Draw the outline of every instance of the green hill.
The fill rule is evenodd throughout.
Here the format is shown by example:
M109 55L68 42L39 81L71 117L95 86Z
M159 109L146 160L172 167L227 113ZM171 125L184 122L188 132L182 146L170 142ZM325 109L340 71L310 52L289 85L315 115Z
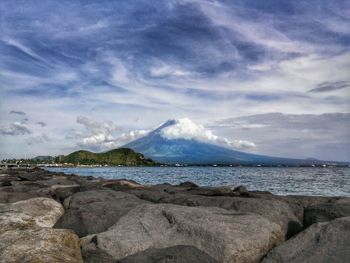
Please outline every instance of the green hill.
M121 148L115 149L107 152L99 153L95 153L88 151L83 150L74 152L68 155L61 158L61 163L71 163L77 165L77 164L84 165L119 165L134 166L138 165L143 166L151 166L157 164L153 160L145 158L143 155L132 150L127 148Z

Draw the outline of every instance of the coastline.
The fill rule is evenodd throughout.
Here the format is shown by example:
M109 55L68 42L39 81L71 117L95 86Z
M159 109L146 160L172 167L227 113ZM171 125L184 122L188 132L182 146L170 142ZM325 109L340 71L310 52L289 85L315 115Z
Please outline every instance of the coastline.
M185 181L189 181L201 186L224 186L233 187L239 185L243 185L249 190L268 191L276 195L338 196L345 196L350 197L350 168L317 168L305 167L307 168L283 167L274 168L266 167L100 167L92 168L80 167L78 168L44 168L50 171L57 172L63 172L69 174L74 173L83 176L87 176L102 177L106 179L116 179L123 178L136 181L141 184L156 184L169 183L175 185L179 184Z
M40 168L33 169L20 169L0 170L1 192L0 190L1 230L0 235L3 240L0 249L1 262L21 261L25 258L32 262L78 262L152 262L156 259L170 259L165 262L266 262L345 262L350 260L347 245L350 241L350 197L306 196L278 196L264 191L247 191L244 186L228 187L202 187L190 182L184 182L177 185L162 184L158 185L141 185L134 181L124 179L112 180L46 171ZM44 240L46 244L43 248L34 245Z

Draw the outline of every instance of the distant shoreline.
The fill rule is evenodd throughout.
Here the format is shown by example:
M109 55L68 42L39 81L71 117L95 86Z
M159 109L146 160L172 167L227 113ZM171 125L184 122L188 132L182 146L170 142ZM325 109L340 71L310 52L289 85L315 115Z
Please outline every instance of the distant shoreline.
M19 166L16 164L11 164L1 163L0 168L6 169L7 168L34 168L36 167L43 168L47 167L52 168L85 168L83 167L90 168L117 167L227 167L239 167L252 167L283 168L289 168L287 167L296 168L298 167L303 168L350 168L350 164L325 164L319 165L315 164L305 165L269 165L265 164L249 165L237 165L215 164L168 164L146 165L73 165L51 164L20 164Z

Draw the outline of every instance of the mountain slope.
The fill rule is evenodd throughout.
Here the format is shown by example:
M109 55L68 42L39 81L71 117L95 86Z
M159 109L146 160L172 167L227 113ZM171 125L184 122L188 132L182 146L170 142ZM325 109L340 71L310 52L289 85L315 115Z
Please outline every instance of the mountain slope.
M222 164L226 165L230 164L235 165L255 165L259 164L270 165L293 165L320 164L324 162L315 160L309 161L311 160L283 158L252 154L234 150L216 145L202 142L192 139L167 139L162 136L162 130L176 124L176 120L169 120L161 126L145 136L127 144L124 147L130 148L158 162L170 164L178 163L187 164Z
M132 150L127 148L119 148L107 152L99 153L95 153L87 151L77 151L65 156L61 160L61 162L65 163L80 164L91 165L95 164L99 164L104 165L104 164L111 165L127 165L131 166L138 165L155 165L155 163L150 159L145 158L143 155Z

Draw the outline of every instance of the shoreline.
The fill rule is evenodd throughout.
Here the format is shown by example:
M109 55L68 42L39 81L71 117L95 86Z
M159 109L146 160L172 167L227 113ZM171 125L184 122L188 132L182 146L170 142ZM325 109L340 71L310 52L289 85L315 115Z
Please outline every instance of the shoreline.
M32 169L37 167L40 168L80 168L84 167L93 168L116 167L172 167L176 168L187 167L209 167L218 168L222 167L227 168L233 167L231 168L350 168L350 164L330 164L328 163L324 164L292 165L285 165L281 164L277 165L257 164L247 165L241 164L237 165L227 164L166 164L144 165L101 165L103 164L95 165L72 165L66 164L68 165L62 164L20 164L22 165L1 163L0 169L23 169L27 168Z
M106 179L113 179L124 178L134 180L141 184L160 184L165 183L178 184L184 181L190 181L202 186L211 186L215 187L222 186L227 186L231 187L235 185L241 184L246 186L248 190L254 190L269 191L276 195L337 196L345 196L350 197L350 193L348 189L350 172L350 168L294 168L290 167L286 168L248 167L241 168L229 167L149 167L145 168L137 167L111 167L91 168L84 167L80 168L44 168L50 171L56 172L75 173L84 176L93 176L97 177L101 176ZM304 186L304 181L308 182ZM343 183L340 185L336 182Z
M16 259L20 261L24 256L34 262L40 258L47 258L42 262L153 262L154 258L161 259L173 258L183 261L165 261L173 262L300 262L311 256L311 262L345 262L350 259L346 246L350 241L350 197L304 196L293 195L279 196L263 191L248 191L244 186L228 187L211 187L199 186L190 182L184 182L177 185L164 184L154 185L142 185L132 180L120 179L112 180L48 171L40 168L0 170L0 213L1 236L3 243L16 250L16 254L0 245L0 257L5 260ZM330 228L338 235L334 240L326 230ZM37 247L38 242L44 240L48 243L45 248ZM57 260L61 253L67 253L63 261ZM316 242L315 235L319 235L323 242ZM24 247L20 240L28 240ZM303 241L308 246L300 247ZM52 242L53 235L58 238Z

